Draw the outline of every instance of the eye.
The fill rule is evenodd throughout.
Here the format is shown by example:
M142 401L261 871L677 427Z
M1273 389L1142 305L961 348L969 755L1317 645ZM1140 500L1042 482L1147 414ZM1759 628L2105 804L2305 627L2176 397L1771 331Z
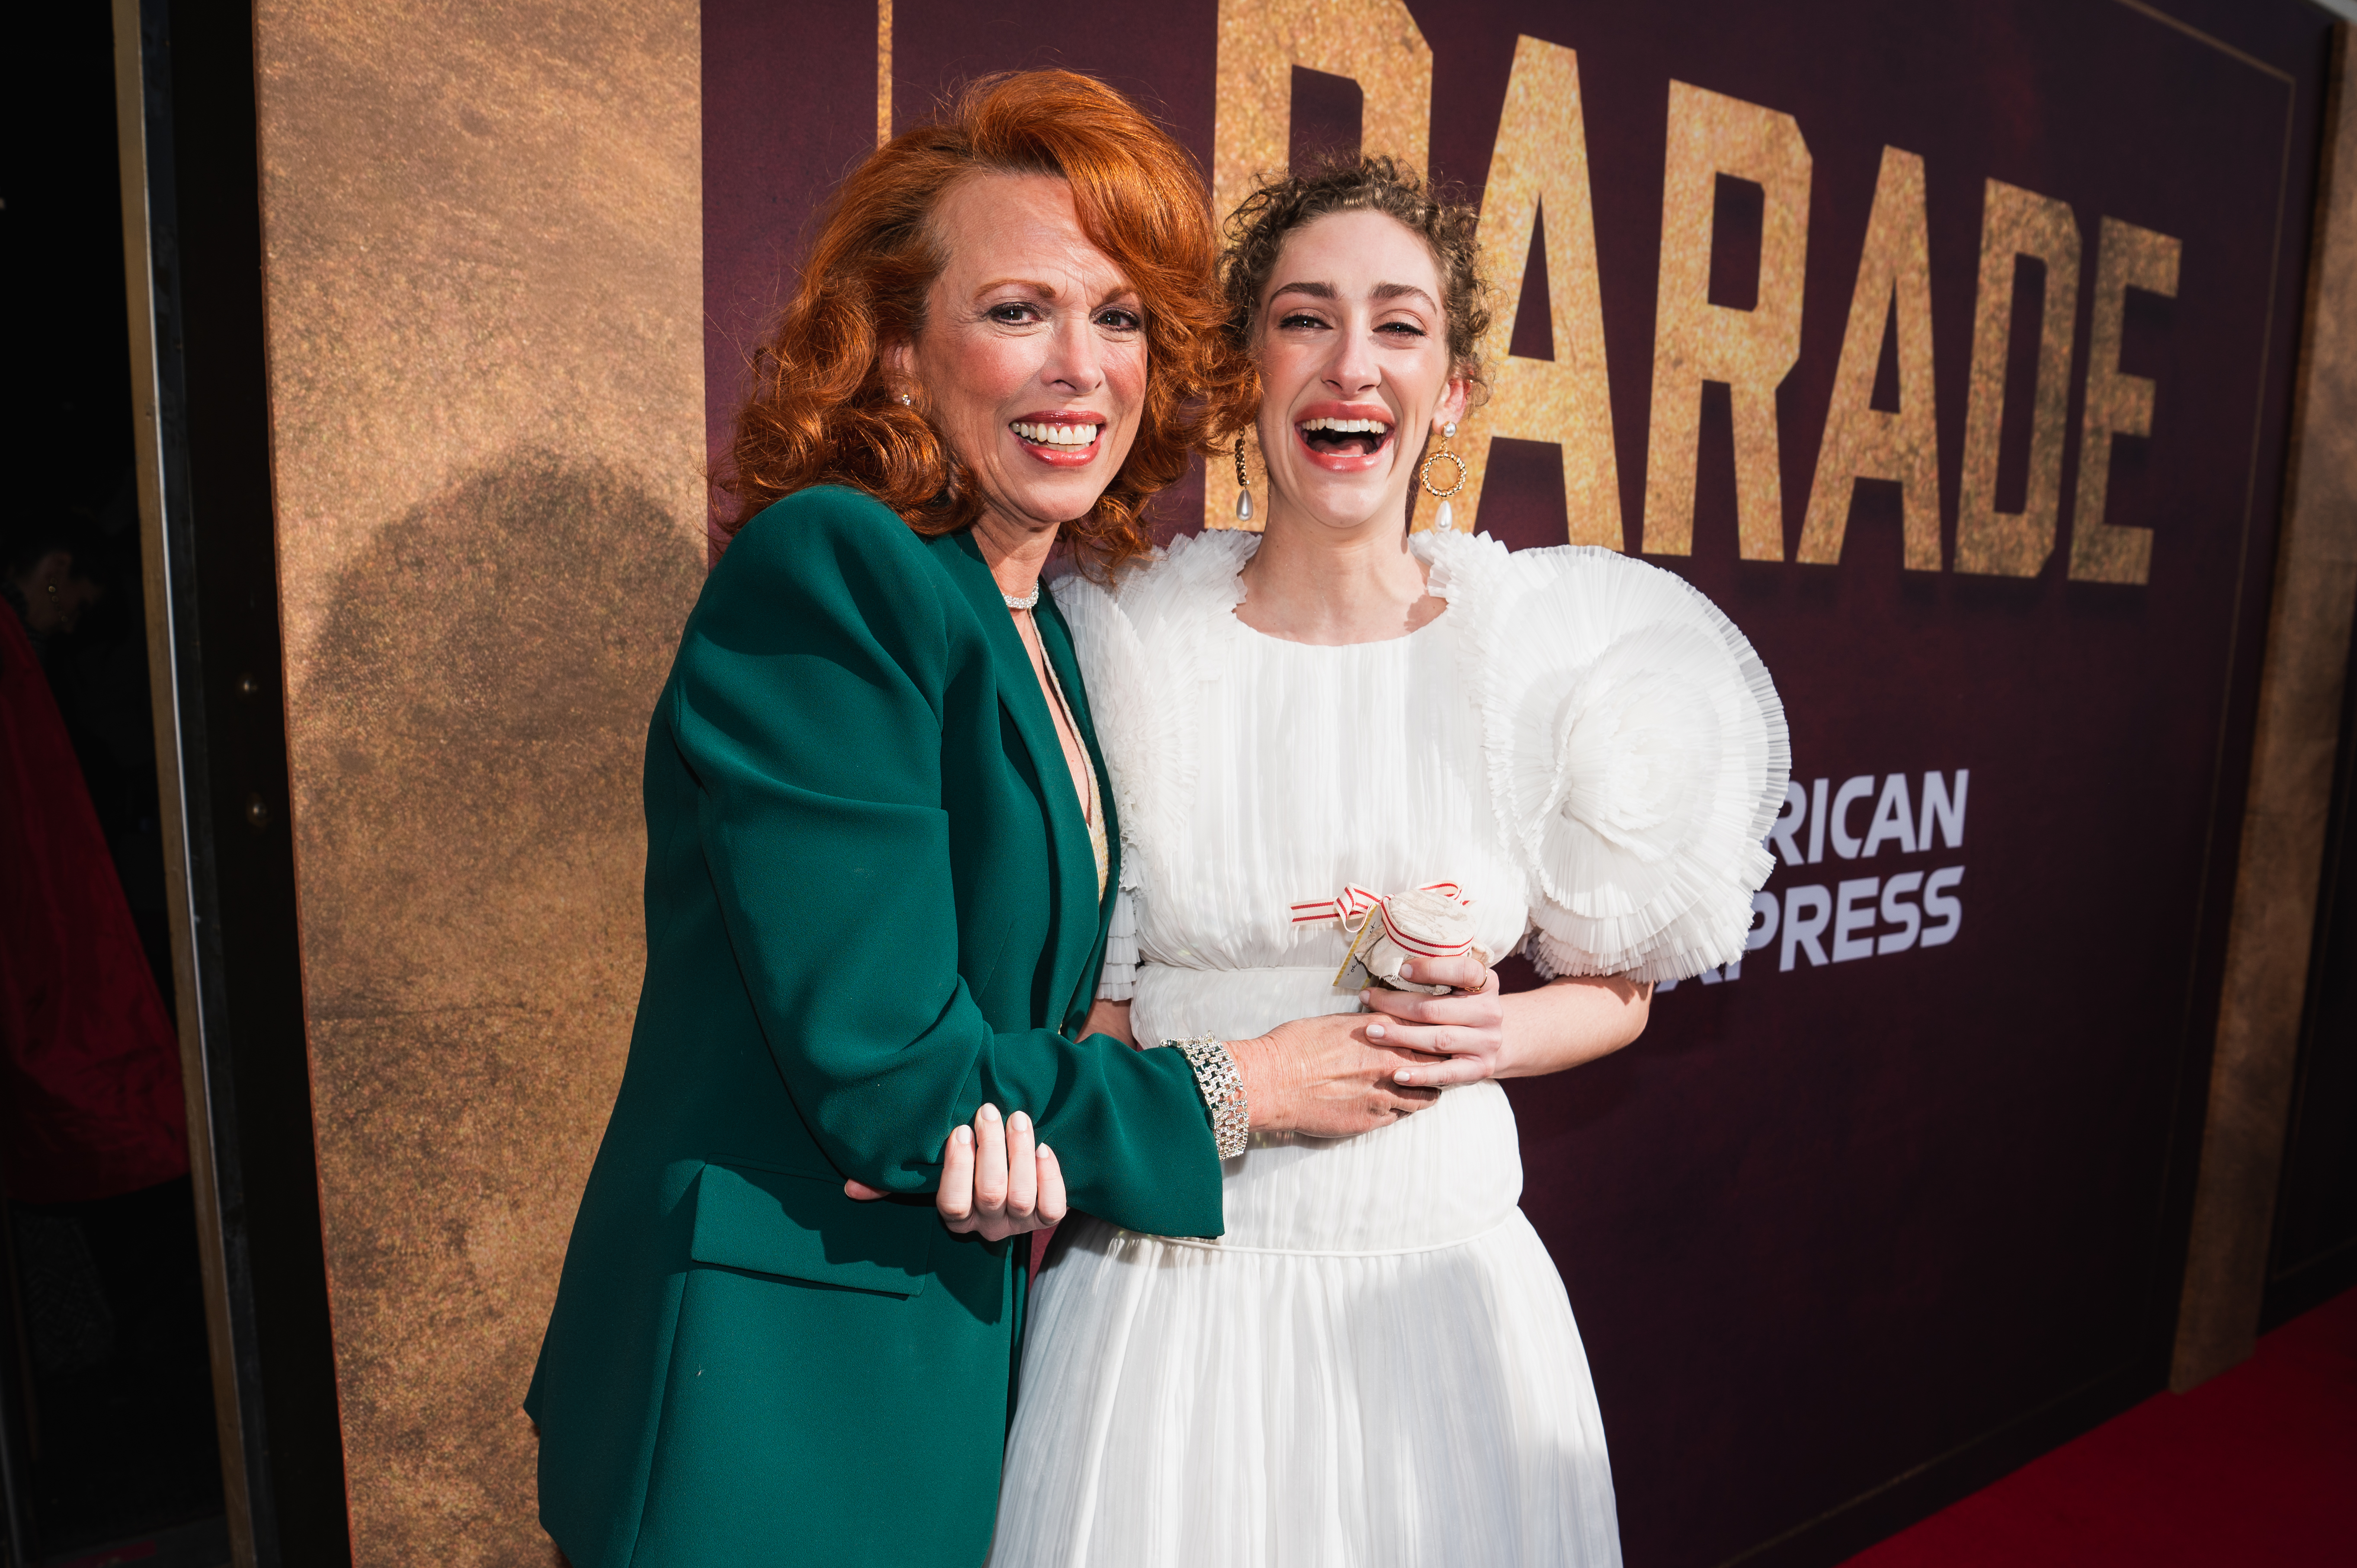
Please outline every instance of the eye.
M1033 323L1042 319L1039 308L1028 301L1009 301L990 307L986 313L988 319L997 323L1013 325Z
M1378 328L1377 331L1411 338L1423 338L1428 334L1422 326L1411 320L1397 319L1382 323Z
M1099 326L1122 332L1134 332L1143 328L1142 316L1137 312L1125 307L1109 307L1098 313L1096 319Z
M1305 311L1289 312L1280 318L1278 325L1281 329L1296 329L1324 328L1328 324L1321 318Z

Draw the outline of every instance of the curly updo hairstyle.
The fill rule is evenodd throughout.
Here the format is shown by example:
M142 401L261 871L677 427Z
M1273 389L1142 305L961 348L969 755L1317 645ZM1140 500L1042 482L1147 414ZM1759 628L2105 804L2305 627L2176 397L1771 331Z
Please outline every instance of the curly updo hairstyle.
M933 215L954 185L976 173L1047 174L1067 181L1082 232L1118 266L1143 304L1148 373L1137 436L1125 463L1091 512L1062 530L1082 554L1112 566L1151 547L1144 510L1149 497L1181 478L1199 438L1201 400L1217 344L1220 305L1211 286L1216 242L1204 184L1191 158L1168 133L1114 89L1070 70L1030 70L976 81L932 124L907 131L876 151L845 178L822 213L806 263L775 326L752 357L750 383L726 465L714 477L717 517L730 533L780 497L814 484L843 484L871 493L922 535L938 536L972 524L984 499L928 419L892 394L882 365L885 349L922 331L928 293L948 261Z
M1205 430L1213 441L1230 441L1253 428L1263 393L1254 350L1259 305L1286 239L1302 226L1329 214L1372 210L1390 216L1424 241L1433 253L1442 285L1449 349L1457 375L1468 381L1477 404L1488 386L1477 346L1491 324L1487 288L1477 265L1478 209L1428 185L1386 155L1332 160L1306 171L1265 180L1227 220L1228 244L1221 261L1220 282L1225 310Z

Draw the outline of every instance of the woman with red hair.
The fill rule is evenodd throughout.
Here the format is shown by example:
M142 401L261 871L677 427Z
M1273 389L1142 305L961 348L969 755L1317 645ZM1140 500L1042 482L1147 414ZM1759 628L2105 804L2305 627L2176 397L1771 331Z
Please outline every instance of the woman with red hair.
M1218 313L1204 188L1184 152L1123 97L1083 76L1041 71L982 83L942 118L878 149L836 193L781 319L758 356L724 488L737 527L690 619L651 724L646 766L648 968L626 1075L580 1208L527 1408L541 1429L541 1518L576 1568L732 1563L977 1564L990 1542L1027 1282L1025 1235L1075 1208L1150 1233L1212 1237L1223 1230L1221 1160L1255 1127L1341 1136L1398 1119L1432 1098L1393 1079L1413 1054L1374 1045L1346 1017L1289 1023L1255 1038L1139 1053L1089 1026L1116 889L1118 831L1068 629L1039 577L1059 541L1100 571L1146 550L1145 502L1183 474Z

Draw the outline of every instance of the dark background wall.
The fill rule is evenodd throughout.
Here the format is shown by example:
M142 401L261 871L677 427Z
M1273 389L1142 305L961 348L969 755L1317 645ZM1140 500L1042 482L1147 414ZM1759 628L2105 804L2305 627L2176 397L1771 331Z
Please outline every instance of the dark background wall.
M2176 1319L2280 510L2330 17L2302 4L1846 5L1693 5L1677 16L1569 4L1409 5L1433 58L1431 168L1479 195L1521 33L1577 51L1623 523L1636 545L1645 502L1669 84L1678 80L1794 115L1813 157L1800 360L1777 392L1784 561L1738 559L1734 440L1726 393L1703 394L1692 554L1656 557L1711 593L1760 647L1789 703L1801 786L1871 777L1857 831L1894 774L1920 813L1924 774L1971 774L1962 840L1847 861L1827 845L1770 882L1789 919L1793 889L1961 866L1962 924L1953 942L1821 965L1770 941L1730 980L1678 988L1639 1047L1576 1075L1517 1086L1532 1216L1555 1252L1582 1322L1604 1403L1631 1562L1826 1561L2164 1385ZM874 140L877 40L872 6L810 7L789 26L762 6L714 1L704 7L707 436L726 432L743 360L819 198ZM1995 178L2068 203L2081 236L2056 553L2033 577L1970 576L1953 569L1986 181ZM1837 564L1799 564L1795 555L1884 146L1921 155L1926 177L1943 571L1905 570L1897 486L1860 484ZM1100 74L1161 113L1209 168L1217 134L1217 5L971 6L896 0L889 64L898 125L963 81L988 71L1055 63ZM2157 386L2151 435L2113 444L2107 521L2154 531L2147 584L2068 581L2099 244L2107 217L2182 242L2179 290L2126 296L2118 366ZM1518 546L1562 542L1567 521L1555 448L1504 441L1492 450L1479 525ZM2058 280L2025 263L2005 361L1997 505L2017 510L2028 489L2038 302ZM1759 221L1724 181L1712 275L1736 306L1759 272ZM1294 145L1356 138L1350 91L1300 74ZM1548 279L1501 277L1535 321ZM1516 332L1514 352L1544 355L1545 335ZM1168 521L1193 527L1192 496L1177 496Z
M252 9L239 0L47 7L11 17L9 228L11 529L76 520L107 596L47 661L123 888L167 1005L176 1011L192 1084L193 1176L119 1198L14 1211L24 1301L59 1307L60 1264L81 1251L102 1281L97 1343L61 1373L41 1323L20 1319L36 1376L25 1402L32 1486L16 1497L35 1557L58 1556L164 1526L198 1554L254 1525L264 1561L331 1562L344 1552L343 1490L312 1150L277 680L279 647L254 154ZM158 749L156 698L176 692L182 703L175 751ZM177 635L156 680L166 603ZM238 1353L211 1364L208 1327ZM196 875L173 870L186 832ZM33 1243L80 1230L87 1248ZM124 166L138 220L126 235ZM176 976L175 943L196 961ZM126 291L126 243L140 260Z

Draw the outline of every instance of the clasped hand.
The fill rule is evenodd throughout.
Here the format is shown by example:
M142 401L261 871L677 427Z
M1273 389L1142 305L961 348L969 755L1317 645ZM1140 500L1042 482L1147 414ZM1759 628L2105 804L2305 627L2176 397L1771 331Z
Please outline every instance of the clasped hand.
M942 1170L935 1207L945 1226L953 1232L977 1234L991 1241L1055 1227L1067 1214L1067 1195L1060 1165L1048 1145L1037 1144L1030 1118L1021 1111L1003 1120L996 1105L984 1104L970 1127L962 1124L952 1132L942 1150ZM888 1195L856 1180L845 1181L846 1197L869 1202Z
M1458 988L1442 996L1372 986L1360 994L1364 1006L1383 1017L1366 1026L1368 1039L1440 1059L1402 1066L1393 1076L1398 1084L1434 1089L1480 1081L1500 1075L1504 1050L1503 1005L1497 974L1475 957L1421 959L1402 966L1401 977L1426 984L1445 984Z

